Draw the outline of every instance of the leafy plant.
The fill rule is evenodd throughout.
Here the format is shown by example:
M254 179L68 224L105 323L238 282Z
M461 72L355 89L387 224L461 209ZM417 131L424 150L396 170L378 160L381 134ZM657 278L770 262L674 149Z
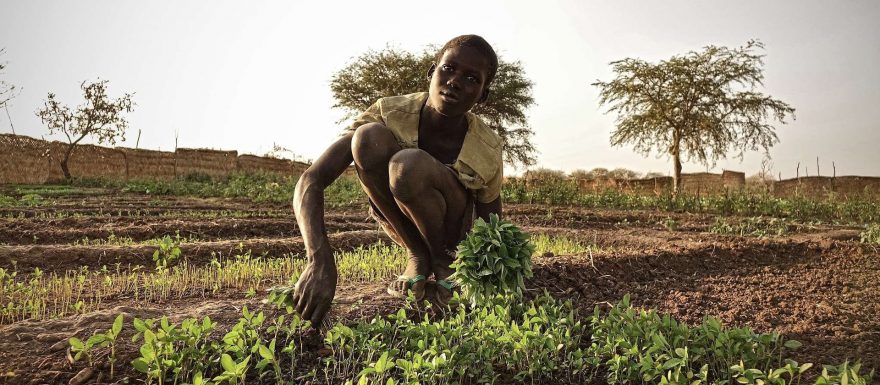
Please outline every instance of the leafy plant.
M161 270L166 268L177 260L181 254L179 233L175 239L167 235L158 240L158 248L153 253L152 258L156 265L156 268Z
M92 349L96 347L109 347L110 351L108 357L111 369L110 376L112 380L114 375L115 363L117 360L115 352L116 345L116 341L123 325L123 315L119 314L115 319L110 329L105 332L101 333L96 332L85 341L83 341L75 337L70 338L69 341L71 352L75 353L73 358L74 362L80 360L83 356L87 357L90 366L93 365L91 353Z
M869 224L866 228L860 235L860 239L862 243L875 244L880 244L880 224Z
M530 242L528 234L524 233L515 225L507 221L500 220L497 215L492 214L488 223L478 217L465 240L460 243L457 252L459 257L451 266L456 270L451 279L458 281L462 285L466 297L475 305L482 303L484 299L494 298L496 294L521 298L524 286L524 278L532 278L532 266L531 257L536 247Z

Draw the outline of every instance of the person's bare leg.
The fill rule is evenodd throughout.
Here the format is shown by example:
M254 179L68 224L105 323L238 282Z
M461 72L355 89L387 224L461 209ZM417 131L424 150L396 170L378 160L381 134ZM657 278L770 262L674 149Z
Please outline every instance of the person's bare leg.
M390 159L402 149L389 129L377 122L358 127L352 139L352 152L355 166L363 189L392 228L385 230L396 232L391 237L402 242L402 246L409 250L409 260L402 276L410 278L420 275L427 277L431 274L430 250L416 227L404 214L398 206L391 191L388 172ZM391 285L398 293L405 293L407 289L411 289L418 300L424 296L425 280L410 285L405 281L398 281Z
M389 162L389 173L391 190L398 205L406 216L414 223L422 237L426 240L431 254L431 268L437 280L446 280L453 272L450 266L454 257L447 252L454 251L457 245L447 243L461 232L461 227L466 210L467 198L467 191L447 167L424 151L416 149L404 149L395 154Z

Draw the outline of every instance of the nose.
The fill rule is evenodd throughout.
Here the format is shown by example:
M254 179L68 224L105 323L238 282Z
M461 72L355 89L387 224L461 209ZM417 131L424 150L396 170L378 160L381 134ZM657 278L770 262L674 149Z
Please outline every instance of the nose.
M452 76L447 80L446 85L449 87L456 88L460 87L459 86L458 80L456 76Z

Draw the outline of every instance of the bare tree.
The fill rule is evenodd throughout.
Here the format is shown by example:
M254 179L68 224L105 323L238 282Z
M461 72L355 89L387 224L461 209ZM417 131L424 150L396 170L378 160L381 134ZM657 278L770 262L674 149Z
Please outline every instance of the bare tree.
M628 143L635 145L635 150L646 155L655 150L672 158L674 167L674 192L679 192L681 181L681 157L685 156L708 167L733 150L741 159L744 151L762 149L766 151L779 141L774 129L767 121L776 120L784 124L787 116L793 116L795 109L786 103L758 92L757 88L763 84L763 55L754 52L764 47L759 41L753 40L738 48L707 46L701 51L673 57L655 64L640 59L628 58L610 63L617 77L611 81L593 83L600 89L600 104L608 106L608 112L617 112L616 129L612 132L611 144L617 146Z
M8 101L13 98L15 93L16 87L12 84L8 83L4 80L0 78L0 108L5 108ZM7 66L7 62L0 62L0 75L4 75L3 71ZM2 56L5 52L5 48L0 50L0 56Z
M80 85L86 102L73 110L57 101L54 93L49 93L43 108L37 111L37 115L48 128L50 135L60 131L67 137L68 145L61 163L61 167L66 179L72 178L68 166L69 157L76 145L85 138L91 136L100 144L107 143L113 145L119 140L124 140L125 131L129 124L123 113L132 111L134 104L132 100L133 94L127 93L116 99L110 99L106 93L106 87L108 80L100 80L90 83L84 82Z

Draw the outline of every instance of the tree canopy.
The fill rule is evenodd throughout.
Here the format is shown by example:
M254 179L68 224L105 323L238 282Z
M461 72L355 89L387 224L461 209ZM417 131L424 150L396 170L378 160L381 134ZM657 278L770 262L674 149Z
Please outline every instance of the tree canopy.
M434 60L435 47L431 47L420 53L415 53L389 48L379 51L369 51L358 57L334 75L331 81L331 89L336 99L334 107L346 110L346 119L353 117L383 97L427 91L428 85L426 78L427 71ZM490 87L490 95L486 102L475 106L472 111L503 138L505 158L513 164L526 166L534 164L536 150L531 140L533 134L524 111L535 103L531 94L533 83L525 77L524 70L520 62L507 62L499 57L499 66L495 78Z
M674 166L674 188L676 192L680 189L681 157L709 166L730 152L741 158L745 151L762 149L766 152L779 141L771 122L776 121L784 124L787 116L793 117L795 109L786 103L759 92L758 88L763 85L763 55L755 52L764 48L761 42L754 40L734 49L710 45L699 51L694 51L655 63L650 63L640 59L628 58L610 63L617 77L609 82L598 81L592 84L600 89L600 105L608 105L608 112L617 112L616 127L611 136L611 145L633 144L636 151L646 155L655 150L672 158Z
M65 178L70 179L71 177L68 167L68 160L75 146L83 139L90 136L94 138L99 144L106 143L113 145L119 140L124 140L128 122L123 113L132 111L134 104L132 100L133 94L127 93L116 99L111 99L106 92L107 80L98 80L91 83L84 82L80 85L86 102L72 110L67 106L57 102L55 93L49 93L43 108L39 109L36 113L47 126L50 135L60 131L67 137L68 147L62 160L61 165Z

